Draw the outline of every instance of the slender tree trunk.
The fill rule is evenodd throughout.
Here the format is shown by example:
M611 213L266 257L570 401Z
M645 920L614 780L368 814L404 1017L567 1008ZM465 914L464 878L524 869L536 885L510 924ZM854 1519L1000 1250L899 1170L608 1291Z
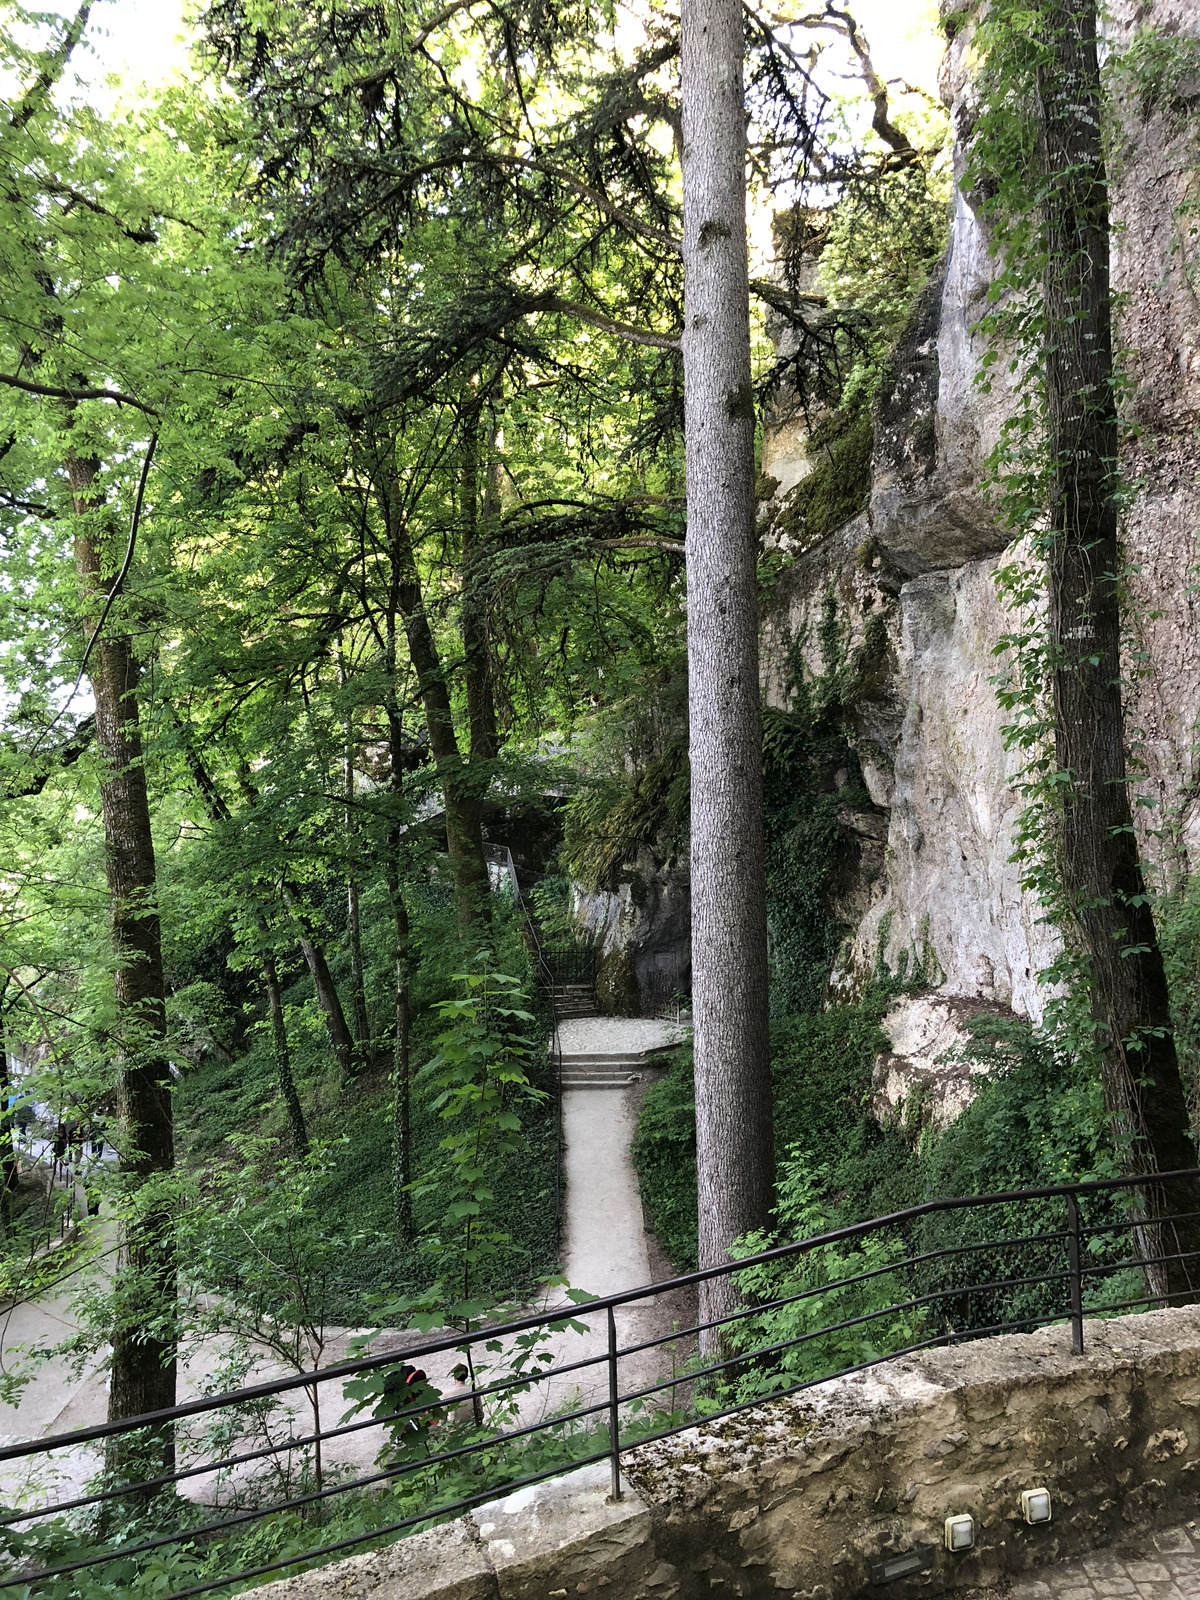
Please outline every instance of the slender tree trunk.
M462 452L461 491L461 526L463 594L460 623L462 637L471 765L496 759L499 745L486 609L480 589L485 567L487 534L490 527L493 496L490 491L491 475L487 477L482 509L480 503L480 435L478 414L467 419Z
M19 1164L15 1138L14 1118L11 1103L12 1091L6 1030L7 1013L2 1004L9 980L4 976L0 983L0 1226L6 1236L11 1226L11 1198L19 1184Z
M280 981L275 957L269 946L269 930L264 917L259 913L257 922L262 943L261 966L272 1029L273 1051L277 1080L287 1116L293 1146L298 1157L307 1154L309 1142L305 1118L293 1076Z
M766 1226L772 1204L774 1168L767 1006L767 962L754 496L754 412L751 386L745 208L745 117L743 79L743 10L739 0L683 0L682 75L685 314L684 353L691 816L692 930L700 1266L720 1265L739 1234ZM726 1277L701 1287L701 1322L731 1310L737 1294ZM704 1347L715 1348L720 1334L708 1333Z
M411 1006L409 980L410 934L408 911L399 877L397 855L390 852L388 888L393 910L395 943L395 1036L393 1066L393 1135L395 1218L398 1235L403 1240L412 1239L414 1232L411 1189L413 1179L411 1125Z
M293 1144L297 1154L304 1155L308 1149L307 1128L293 1075L277 964L271 946L268 924L262 909L255 905L254 916L260 940L260 964L272 1028L273 1051L277 1080L287 1116ZM172 708L170 714L180 734L189 771L213 823L231 823L232 814L225 799L197 754Z
M364 1064L369 1064L372 1057L372 1037L366 1002L363 952L362 947L359 887L355 877L347 879L347 919L349 948L351 965L351 983L354 1032L359 1056Z
M165 994L150 813L142 755L136 689L138 673L129 638L121 635L98 637L89 664L95 706L97 747L102 763L101 792L116 1001L122 1039L122 1059L116 1092L120 1131L119 1171L127 1186L117 1266L117 1289L126 1307L114 1325L108 1414L111 1421L174 1406L176 1394L176 1270L171 1209L158 1182L174 1165L170 1072L165 1050ZM94 489L100 466L94 458L71 457L67 469L78 524L74 542L77 569L89 610L96 618L111 575L96 528L102 502ZM169 1426L142 1440L119 1436L108 1443L108 1469L123 1476L173 1466L174 1434ZM90 617L84 624L90 637L97 624Z
M355 874L352 870L347 877L347 923L351 973L351 996L355 1036L360 1058L364 1064L370 1064L372 1057L371 1032L366 1000L361 930L359 887ZM357 818L354 807L355 793L355 776L352 715L347 710L343 762L343 779L345 796L344 823L348 847L353 848L357 833ZM343 657L339 651L338 670L339 682L343 687L348 679Z
M410 923L400 872L404 813L403 724L395 691L397 666L396 631L398 593L392 593L386 619L385 664L388 686L386 705L389 737L389 783L394 811L386 848L386 883L393 914L394 944L393 1153L392 1184L397 1235L404 1242L415 1236L412 1202L411 1066Z
M482 837L482 803L460 750L454 726L449 690L435 639L427 616L415 559L393 492L384 494L393 580L412 664L417 676L434 761L443 793L447 843L458 920L464 928L490 921L489 879Z
M314 938L313 931L303 910L286 883L283 887L284 901L296 927L298 942L313 981L318 1001L324 1015L330 1043L344 1079L348 1081L355 1073L355 1049L339 995L322 948Z
M1095 0L1041 0L1045 40L1052 41L1053 57L1038 74L1039 136L1045 181L1046 265L1044 275L1046 401L1052 477L1049 579L1057 765L1072 778L1062 800L1061 873L1088 970L1106 1099L1126 1170L1136 1174L1192 1167L1196 1159L1171 1027L1166 980L1134 834L1125 757L1120 651L1121 623L1117 421L1113 381L1107 181L1101 137L1102 96L1097 57ZM1152 1219L1200 1209L1200 1192L1193 1184L1145 1188L1146 1242L1157 1254L1200 1247L1197 1224L1157 1225ZM1154 1293L1184 1295L1200 1277L1197 1263L1173 1263L1148 1273Z

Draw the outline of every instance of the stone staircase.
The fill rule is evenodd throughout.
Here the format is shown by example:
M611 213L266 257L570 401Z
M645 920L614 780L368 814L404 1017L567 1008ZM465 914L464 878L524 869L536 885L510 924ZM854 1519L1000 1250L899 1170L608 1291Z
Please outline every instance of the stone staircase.
M546 988L556 1022L577 1018L593 1017L597 1015L597 1009L593 983L576 981L555 981Z
M561 1060L560 1082L562 1089L604 1089L621 1088L641 1080L641 1068L647 1065L646 1052L634 1050L614 1050L605 1052L565 1053Z

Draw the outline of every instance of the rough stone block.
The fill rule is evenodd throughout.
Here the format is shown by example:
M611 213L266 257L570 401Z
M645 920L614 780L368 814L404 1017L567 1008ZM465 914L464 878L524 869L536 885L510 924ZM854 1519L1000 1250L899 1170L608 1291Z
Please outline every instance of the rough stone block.
M465 1517L443 1526L411 1536L379 1551L346 1559L315 1571L265 1586L253 1592L263 1600L497 1600L496 1578L475 1535L474 1525Z
M620 1502L609 1499L609 1466L597 1464L516 1492L503 1499L483 1505L472 1514L478 1537L495 1574L500 1600L562 1600L563 1595L587 1594L594 1587L616 1586L622 1600L631 1600L660 1565L654 1553L650 1515L642 1499L628 1486ZM655 1595L665 1592L656 1581Z

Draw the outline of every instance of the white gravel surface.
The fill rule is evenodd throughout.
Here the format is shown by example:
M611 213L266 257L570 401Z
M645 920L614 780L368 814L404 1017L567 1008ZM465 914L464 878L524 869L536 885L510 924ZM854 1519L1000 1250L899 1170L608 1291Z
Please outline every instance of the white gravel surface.
M675 1043L684 1038L688 1030L682 1025L657 1019L593 1017L563 1020L556 1031L561 1055L613 1052L653 1051Z

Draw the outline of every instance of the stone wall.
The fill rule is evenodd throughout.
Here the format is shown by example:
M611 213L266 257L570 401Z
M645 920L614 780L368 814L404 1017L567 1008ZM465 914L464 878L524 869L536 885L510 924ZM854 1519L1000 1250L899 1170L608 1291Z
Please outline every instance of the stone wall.
M1200 1307L1088 1323L1085 1355L1071 1355L1068 1331L1060 1327L912 1355L630 1451L625 1457L626 1493L619 1503L609 1501L607 1466L594 1466L493 1502L444 1527L263 1590L264 1600L565 1600L610 1592L614 1600L696 1600L705 1595L846 1600L871 1591L872 1568L896 1555L923 1552L929 1570L876 1591L896 1600L965 1592L1194 1514L1200 1461ZM975 1518L976 1547L953 1556L942 1547L945 1517L965 1513ZM1053 1498L1051 1522L1029 1527L1021 1516L1021 1490L1045 1487Z

